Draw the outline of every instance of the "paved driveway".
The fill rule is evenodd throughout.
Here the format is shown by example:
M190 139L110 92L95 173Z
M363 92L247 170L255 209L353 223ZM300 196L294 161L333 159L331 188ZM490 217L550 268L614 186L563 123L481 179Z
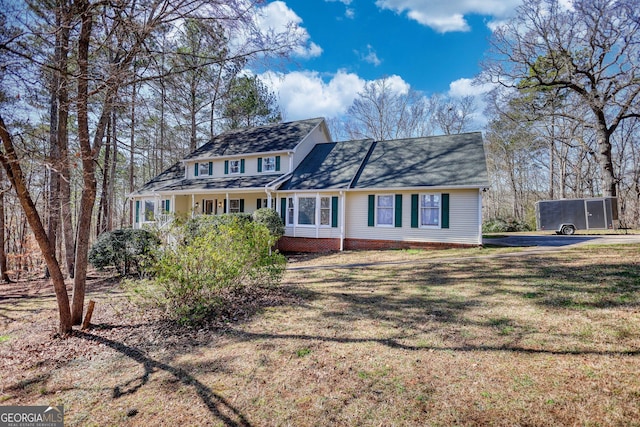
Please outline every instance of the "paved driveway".
M557 235L523 234L515 234L513 235L504 235L498 238L484 238L482 244L515 247L565 247L583 244L640 244L640 234L620 235L575 235L571 236Z

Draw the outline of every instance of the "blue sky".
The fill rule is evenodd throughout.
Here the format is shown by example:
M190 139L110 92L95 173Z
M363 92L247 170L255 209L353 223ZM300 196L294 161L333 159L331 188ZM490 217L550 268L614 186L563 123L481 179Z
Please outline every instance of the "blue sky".
M427 96L438 93L454 96L474 95L479 97L487 88L471 86L471 81L480 71L479 64L488 46L491 29L501 21L512 15L520 0L281 0L267 3L261 25L277 28L290 21L296 24L304 42L285 69L258 72L260 76L278 95L286 119L291 120L318 116L341 117L365 83L387 76L392 78L396 90L405 91L411 88L422 92Z

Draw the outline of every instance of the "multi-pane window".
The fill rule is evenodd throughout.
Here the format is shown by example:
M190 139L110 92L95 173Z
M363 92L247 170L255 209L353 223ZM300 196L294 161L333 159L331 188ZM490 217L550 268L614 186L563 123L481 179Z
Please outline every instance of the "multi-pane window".
M240 213L240 200L238 199L230 199L229 202L229 213Z
M316 207L316 197L302 197L298 199L298 225L315 225L316 221L315 217Z
M377 197L377 201L376 214L377 222L376 222L378 226L393 226L394 214L394 195L381 195Z
M210 170L208 161L207 163L199 163L198 167L199 169L199 176L205 176L209 175Z
M328 226L331 225L331 197L320 197L320 225Z
M155 219L154 214L155 216L155 202L152 200L145 200L144 207L144 221L154 221Z
M289 225L293 225L294 223L294 200L292 197L288 198L287 217L287 224Z
M240 160L230 160L229 163L229 173L234 174L239 174L240 172Z
M422 194L420 197L420 226L431 226L436 227L440 226L440 209L441 205L440 200L440 194Z
M276 170L276 161L275 156L271 156L273 157L266 157L262 159L262 171L265 172L272 172Z

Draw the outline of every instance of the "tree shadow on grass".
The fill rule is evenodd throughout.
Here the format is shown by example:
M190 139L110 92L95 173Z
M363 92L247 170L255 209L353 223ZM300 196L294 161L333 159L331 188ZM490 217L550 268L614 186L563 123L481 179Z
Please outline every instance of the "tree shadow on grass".
M252 426L244 415L224 398L213 391L185 370L153 359L145 355L141 350L104 337L76 330L73 334L84 339L100 343L111 348L142 365L145 372L139 377L114 387L112 397L117 398L135 393L142 387L147 384L152 373L158 370L164 371L172 375L179 382L185 385L193 387L200 398L212 415L221 421L227 426Z

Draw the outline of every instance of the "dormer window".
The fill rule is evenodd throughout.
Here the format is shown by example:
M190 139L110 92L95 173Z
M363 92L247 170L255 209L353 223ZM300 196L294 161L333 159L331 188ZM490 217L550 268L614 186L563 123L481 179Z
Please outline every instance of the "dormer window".
M225 174L241 174L245 173L245 162L244 158L239 160L226 160L224 170Z
M232 174L236 174L240 173L240 161L238 160L231 160L229 164L229 172Z
M206 162L200 163L196 162L194 168L194 174L196 177L201 176L209 176L213 174L213 166L212 162Z
M280 156L272 156L268 157L264 157L258 158L258 173L280 172Z
M275 171L275 156L271 156L273 157L267 157L263 158L263 171L266 172L271 172Z

